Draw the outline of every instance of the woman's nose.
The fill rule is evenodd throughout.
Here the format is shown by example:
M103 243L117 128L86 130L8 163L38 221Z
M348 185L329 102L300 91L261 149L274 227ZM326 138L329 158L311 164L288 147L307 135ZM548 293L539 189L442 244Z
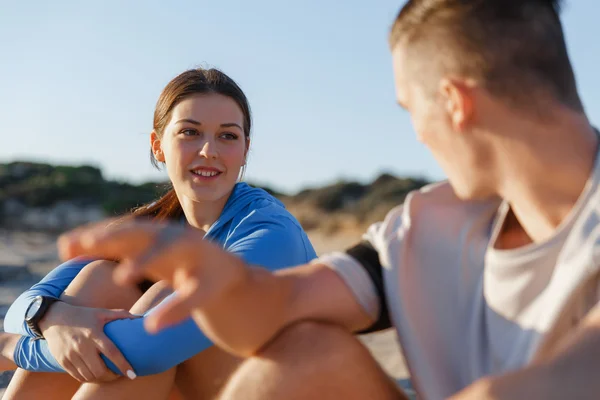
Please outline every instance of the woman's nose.
M216 144L211 140L206 140L203 145L200 151L200 155L206 158L210 158L215 159L218 157L218 153Z

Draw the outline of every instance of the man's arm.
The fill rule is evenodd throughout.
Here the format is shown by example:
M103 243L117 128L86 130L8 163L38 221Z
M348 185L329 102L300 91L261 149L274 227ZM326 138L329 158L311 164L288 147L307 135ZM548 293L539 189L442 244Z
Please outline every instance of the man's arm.
M216 302L192 308L192 317L218 345L228 351L241 356L249 356L257 352L283 329L293 323L302 320L314 320L338 324L351 331L363 330L372 324L373 320L359 304L349 288L336 272L324 264L314 263L278 271L274 273L259 267L244 267L247 272L244 277L228 294Z
M237 355L246 356L254 354L284 328L296 321L307 319L331 322L353 331L367 328L374 320L356 299L352 290L336 272L324 264L309 264L272 273L264 268L249 266L241 259L204 240L196 231L176 225L136 222L108 226L103 223L75 231L59 240L59 249L63 258L84 254L91 257L118 258L126 261L118 266L116 278L124 282L137 281L145 274L157 280L168 280L176 290L174 298L160 307L144 321L146 328L152 331L181 321L191 314L200 327L215 344Z
M496 400L528 398L533 399L596 399L600 397L600 380L597 375L600 370L600 305L592 310L573 333L564 338L550 355L521 370L497 377L485 378L475 383L453 397L452 400Z

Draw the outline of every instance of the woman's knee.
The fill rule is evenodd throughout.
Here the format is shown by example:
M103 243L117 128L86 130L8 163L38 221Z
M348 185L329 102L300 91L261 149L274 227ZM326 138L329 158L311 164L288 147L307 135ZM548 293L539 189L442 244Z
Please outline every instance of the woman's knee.
M107 383L87 383L83 384L72 398L74 400L92 400L96 399L100 400L107 399L131 399L135 398L144 399L171 399L170 395L173 393L176 370L177 369L173 368L162 373L148 376L139 377L134 380L130 380L123 378Z
M113 278L113 270L116 263L111 261L102 260L92 262L84 267L69 285L61 297L66 301L74 305L101 308L118 308L129 309L138 299L141 295L141 291L134 285L120 285L115 282Z

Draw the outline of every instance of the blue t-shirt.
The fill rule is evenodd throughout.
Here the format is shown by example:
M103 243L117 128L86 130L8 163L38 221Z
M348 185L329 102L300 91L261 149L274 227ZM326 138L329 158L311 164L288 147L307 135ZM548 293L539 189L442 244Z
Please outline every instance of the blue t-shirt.
M225 250L237 255L249 264L262 266L272 271L306 263L315 258L316 254L306 234L296 219L287 211L282 203L261 189L251 187L244 183L237 183L219 218L206 233L205 239L221 244ZM153 311L156 307L147 312L143 318L118 320L106 324L104 330L107 335L119 349L131 365L138 376L152 375L166 371L213 345L191 318L153 335L148 334L143 327L144 317ZM20 296L9 309L4 322L6 332L21 334L23 338L18 342L14 355L15 363L22 369L40 372L65 372L52 355L45 340L34 340L35 336L24 321L26 311L33 298L39 295L49 296L58 298L83 268L94 260L86 259L75 259L58 266L41 281ZM121 374L114 364L103 355L104 361L113 372Z

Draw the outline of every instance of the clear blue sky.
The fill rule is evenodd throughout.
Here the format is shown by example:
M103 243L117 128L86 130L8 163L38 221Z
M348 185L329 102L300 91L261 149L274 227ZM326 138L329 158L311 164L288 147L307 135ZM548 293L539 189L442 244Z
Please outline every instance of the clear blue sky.
M249 98L254 112L254 138L247 178L288 191L341 179L370 180L382 171L440 179L444 175L426 149L416 141L408 115L395 105L390 58L386 41L388 29L403 1L308 0L303 2L228 0L211 1L105 0L16 1L0 0L0 162L22 159L71 164L91 164L101 167L106 177L138 182L151 179L164 179L165 174L151 168L148 158L148 135L152 127L153 107L163 86L178 73L193 66L214 66L222 69L239 83ZM586 108L592 120L600 124L600 78L596 77L600 61L599 25L600 2L596 0L570 0L563 15L570 52Z

